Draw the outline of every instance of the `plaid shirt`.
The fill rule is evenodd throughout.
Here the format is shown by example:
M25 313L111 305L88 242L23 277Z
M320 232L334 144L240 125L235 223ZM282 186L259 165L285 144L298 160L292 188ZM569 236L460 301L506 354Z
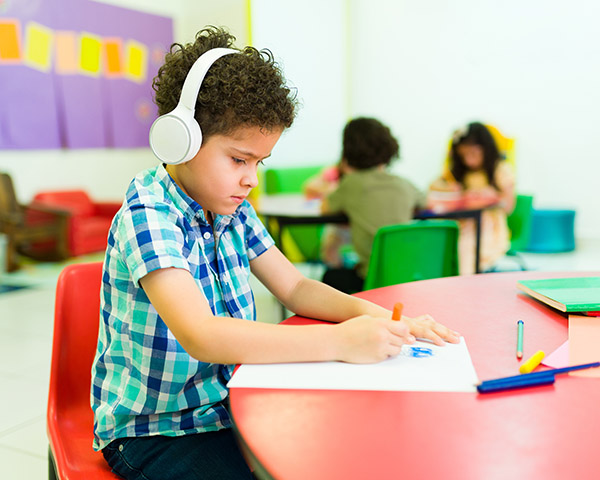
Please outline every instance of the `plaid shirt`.
M98 346L92 370L92 407L94 411L94 449L101 449L116 438L152 435L180 435L217 430L232 426L224 402L228 393L226 385L231 376L233 365L209 364L194 359L182 348L149 301L138 280L156 269L173 267L188 270L205 296L214 315L256 320L256 313L253 295L249 283L250 270L249 261L264 253L274 243L249 203L245 201L232 216L216 216L213 227L207 222L201 207L181 190L160 164L137 175L128 188L125 202L112 222L104 265L101 296L101 313Z

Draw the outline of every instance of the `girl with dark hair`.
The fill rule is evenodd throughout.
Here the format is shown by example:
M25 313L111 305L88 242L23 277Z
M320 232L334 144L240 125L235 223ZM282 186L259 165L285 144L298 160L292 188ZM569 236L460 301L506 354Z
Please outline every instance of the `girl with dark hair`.
M494 265L508 250L510 237L506 217L513 210L515 199L514 189L515 179L512 167L504 160L490 131L485 125L479 122L474 122L454 132L448 157L448 164L442 175L431 184L430 191L461 193L467 204L480 204L498 203L497 207L484 210L482 218L480 264L483 271L492 269ZM460 220L459 258L461 274L474 273L475 227L473 219Z

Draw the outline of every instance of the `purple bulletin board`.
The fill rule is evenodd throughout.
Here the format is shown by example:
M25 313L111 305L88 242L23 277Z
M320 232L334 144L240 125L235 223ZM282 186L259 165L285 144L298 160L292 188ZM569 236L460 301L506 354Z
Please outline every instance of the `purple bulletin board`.
M147 146L149 129L158 111L152 100L152 81L173 39L172 19L86 0L5 0L0 10L0 145L1 149L140 147Z

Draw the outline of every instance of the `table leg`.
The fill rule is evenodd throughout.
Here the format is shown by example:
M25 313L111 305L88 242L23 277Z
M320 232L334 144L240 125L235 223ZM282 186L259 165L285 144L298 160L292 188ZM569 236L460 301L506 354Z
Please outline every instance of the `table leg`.
M475 221L476 237L475 260L475 273L480 273L480 258L481 236L481 222L482 214L479 210L474 217Z

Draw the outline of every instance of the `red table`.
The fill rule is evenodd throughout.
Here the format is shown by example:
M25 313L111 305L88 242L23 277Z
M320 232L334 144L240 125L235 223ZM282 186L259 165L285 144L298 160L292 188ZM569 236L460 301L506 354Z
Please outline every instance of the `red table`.
M260 477L281 479L442 479L479 480L540 478L549 479L600 479L600 379L560 375L554 385L490 394L458 393L298 390L233 388L229 394L236 431ZM479 380L517 374L520 363L516 358L516 321L524 319L524 360L540 349L550 354L567 339L567 317L517 291L516 284L519 279L577 276L599 276L599 272L571 273L519 272L477 275L428 280L387 287L357 294L391 309L395 301L403 301L408 317L430 312L437 320L464 334ZM292 316L286 323L303 324L314 321Z

